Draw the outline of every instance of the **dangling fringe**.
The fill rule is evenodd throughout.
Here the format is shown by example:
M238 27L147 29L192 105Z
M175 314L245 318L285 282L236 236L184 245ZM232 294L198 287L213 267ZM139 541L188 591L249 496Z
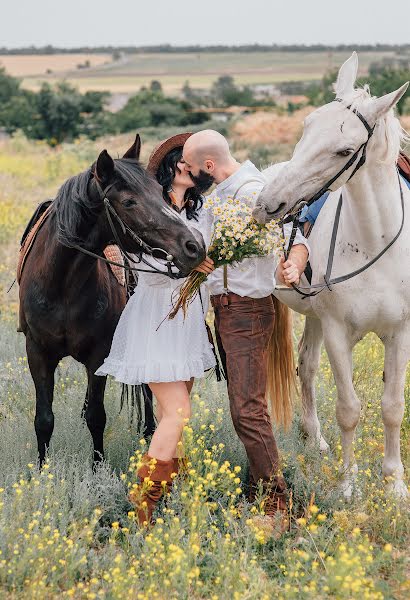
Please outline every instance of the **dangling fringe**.
M125 403L126 404L128 413L128 420L131 426L134 422L134 416L136 416L137 423L142 423L144 397L142 387L141 385L129 385L123 383L120 401L120 414L122 410Z
M136 418L136 422L141 425L142 429L145 429L146 421L145 417L146 413L145 408L148 403L152 409L152 400L147 390L148 388L147 384L135 385L131 385L122 383L122 388L120 402L120 414L125 403L128 411L128 421L131 426L134 422L134 415Z
M216 364L214 368L210 370L210 374L215 373L218 383L223 380L227 380L226 374L221 363L220 364L219 358L217 353L213 336L211 329L205 319L205 325L208 337L208 340L211 345L215 360Z

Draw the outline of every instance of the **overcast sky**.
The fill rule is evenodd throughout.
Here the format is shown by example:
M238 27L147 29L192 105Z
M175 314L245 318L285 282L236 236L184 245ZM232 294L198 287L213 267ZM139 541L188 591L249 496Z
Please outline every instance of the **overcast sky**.
M49 44L66 47L106 45L151 45L165 43L176 45L201 44L229 44L260 43L264 44L321 43L325 44L352 43L410 43L410 0L395 0L388 2L373 0L221 0L94 0L1 0L0 23L0 46L15 47Z

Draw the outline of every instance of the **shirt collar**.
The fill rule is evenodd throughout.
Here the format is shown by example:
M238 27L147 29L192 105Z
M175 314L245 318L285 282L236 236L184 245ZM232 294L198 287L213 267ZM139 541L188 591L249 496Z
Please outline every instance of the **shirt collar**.
M239 182L245 175L247 171L253 171L262 176L262 175L255 166L250 160L247 160L241 164L239 169L223 181L216 186L215 193L218 197L223 191L224 193L233 185L236 187Z

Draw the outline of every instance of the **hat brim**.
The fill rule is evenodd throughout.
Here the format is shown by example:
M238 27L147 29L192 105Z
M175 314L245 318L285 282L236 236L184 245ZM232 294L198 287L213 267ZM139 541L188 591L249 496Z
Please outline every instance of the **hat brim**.
M165 140L161 141L154 149L151 154L148 161L147 170L153 175L155 176L162 161L169 152L175 148L179 147L184 145L186 141L192 134L192 132L184 132L170 137Z

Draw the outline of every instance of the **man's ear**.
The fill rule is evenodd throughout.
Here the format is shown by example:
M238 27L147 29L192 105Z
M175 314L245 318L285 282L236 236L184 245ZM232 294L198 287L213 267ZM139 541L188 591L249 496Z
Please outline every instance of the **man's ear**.
M141 141L140 136L138 133L133 144L126 152L123 156L123 158L133 159L137 161L139 161L141 148Z
M100 154L97 160L95 170L95 175L98 180L105 183L109 182L113 178L115 169L113 160L105 148Z
M210 159L209 159L205 161L205 166L209 173L213 173L215 169L215 162Z

